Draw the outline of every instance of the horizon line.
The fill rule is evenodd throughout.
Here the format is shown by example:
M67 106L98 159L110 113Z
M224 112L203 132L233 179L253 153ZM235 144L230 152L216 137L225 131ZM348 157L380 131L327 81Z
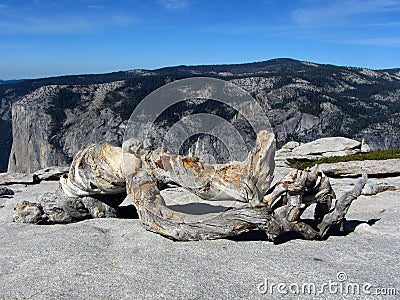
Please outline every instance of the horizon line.
M341 64L337 64L324 62L318 62L289 57L277 57L264 60L253 61L243 62L221 63L211 64L213 63L197 64L175 64L159 66L155 68L138 68L103 71L88 73L84 72L80 73L64 73L44 75L38 75L37 77L31 76L17 78L13 77L5 78L0 78L0 82L17 81L30 80L45 79L62 77L77 76L104 75L122 72L139 71L155 71L160 70L165 68L188 67L211 66L224 66L243 65L260 63L267 62L275 60L293 60L298 62L302 62L315 64L320 65L328 65L340 67L359 68L364 69L368 69L376 71L380 71L389 70L399 69L400 67L394 67L374 68L362 66L357 66Z

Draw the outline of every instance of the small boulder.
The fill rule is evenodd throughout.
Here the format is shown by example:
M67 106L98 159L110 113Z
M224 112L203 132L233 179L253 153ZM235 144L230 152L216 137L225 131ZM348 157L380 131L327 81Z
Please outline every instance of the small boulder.
M0 197L5 196L9 196L14 195L14 191L11 189L7 187L1 186L0 187Z
M381 192L388 191L393 191L399 188L395 185L389 184L386 182L380 182L376 183L368 182L364 187L362 191L362 195L370 196L371 195L375 195Z
M13 221L16 222L21 223L42 224L47 222L47 217L44 211L42 206L38 203L33 203L28 201L24 201L22 202L17 204L14 209L13 217Z
M307 143L289 142L275 153L275 160L278 166L284 167L289 166L292 161L311 161L320 159L326 157L341 156L345 156L360 153L361 151L361 142L343 137L330 137L328 138L321 138L311 142Z
M370 146L366 143L364 139L363 139L361 143L361 153L367 153L371 151L371 150Z
M64 194L61 188L59 188L53 192L48 192L41 195L36 199L36 203L25 201L16 205L14 209L14 222L30 223L37 224L66 224L92 218L114 218L119 217L118 204L122 202L125 195L101 195L81 197L69 197Z
M69 167L51 166L53 167L48 167L37 171L32 175L35 176L40 180L54 181L58 181L62 175L68 173L69 169Z
M293 149L302 145L302 143L294 141L291 141L289 142L284 145L283 145L281 149L284 150L293 150Z
M307 143L301 145L297 147L292 150L292 155L297 156L315 155L332 156L345 155L348 153L352 154L355 149L359 152L361 147L361 143L357 141L348 138L342 137L331 137L327 138L323 138Z
M40 183L40 180L36 175L32 174L12 173L0 173L0 185L24 184L35 184Z

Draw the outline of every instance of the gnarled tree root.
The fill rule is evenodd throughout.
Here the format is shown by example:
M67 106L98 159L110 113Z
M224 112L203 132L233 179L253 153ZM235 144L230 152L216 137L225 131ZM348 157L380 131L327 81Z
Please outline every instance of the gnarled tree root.
M51 224L72 222L94 217L117 217L120 213L118 206L122 200L121 196L126 192L136 208L143 225L149 230L175 240L191 240L214 239L234 236L255 229L263 230L270 240L275 240L284 233L291 232L299 233L304 239L324 239L330 227L342 222L351 204L360 195L368 177L363 174L353 189L336 200L333 208L331 207L335 196L328 179L323 173L318 172L318 166L303 171L293 170L272 188L269 187L273 177L275 145L274 135L265 131L258 132L256 146L249 153L247 159L242 162L235 161L224 164L208 164L196 158L165 153L160 148L153 151L145 150L140 141L133 139L126 141L122 147L115 147L107 143L89 146L78 153L75 157L68 174L60 179L61 188L54 193L40 197L39 203L22 202L15 207L13 219L17 222ZM205 200L230 200L240 204L218 213L198 215L187 214L168 208L160 192L161 189L171 184L183 188ZM314 225L307 224L301 217L306 208L315 202Z
M143 225L149 230L163 235L172 239L185 241L192 240L215 239L237 235L257 228L263 230L269 239L273 240L285 232L296 232L300 234L306 239L324 239L329 228L343 220L351 204L360 194L367 180L367 176L363 175L352 190L346 193L336 201L335 207L327 212L315 228L299 219L300 214L296 220L291 220L291 203L272 210L268 204L263 204L253 207L249 203L240 208L233 208L217 214L196 216L175 211L167 208L158 188L152 177L143 170L133 178L128 180L129 188L132 192L129 196L134 202Z

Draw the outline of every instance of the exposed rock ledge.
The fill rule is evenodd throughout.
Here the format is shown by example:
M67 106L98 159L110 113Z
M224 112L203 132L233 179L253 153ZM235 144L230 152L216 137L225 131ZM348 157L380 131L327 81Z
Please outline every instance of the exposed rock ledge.
M273 294L260 294L258 286L267 280L270 285L286 282L300 285L312 281L318 269L317 283L331 282L341 284L337 280L337 272L345 272L348 279L344 284L356 282L362 284L369 282L382 287L398 289L400 222L399 216L400 202L400 191L389 191L372 196L361 196L350 208L344 228L350 231L344 237L332 236L325 243L298 239L277 245L267 241L262 233L255 231L238 238L185 243L178 243L147 231L141 226L139 219L92 219L66 225L39 226L12 223L13 207L24 200L34 201L38 195L53 191L58 183L45 181L38 185L15 185L15 197L0 200L0 228L0 252L2 256L0 284L0 298L7 299L179 299L197 298L202 299L280 299L275 285ZM333 179L333 188L341 194L353 179ZM341 298L325 289L325 294L320 298L331 299ZM310 294L292 296L297 299L311 299ZM393 295L385 299L399 299ZM280 298L291 299L289 294ZM396 178L395 182L400 184L400 178Z
M69 167L63 167L53 166L55 167L50 167L42 169L37 171L32 174L18 173L0 173L0 185L24 184L35 184L39 183L44 180L59 180L60 176L66 173L68 173Z
M365 143L343 137L330 137L326 138L322 138L308 143L290 142L286 144L279 150L276 153L275 159L278 166L285 166L289 165L291 161L302 160L317 160L324 157L343 156L365 152L369 152L370 150L369 146Z
M400 159L390 159L386 160L372 160L356 161L342 162L326 164L322 164L319 166L319 170L324 172L327 176L334 177L354 177L358 176L364 172L366 172L369 176L382 177L398 176L400 173Z

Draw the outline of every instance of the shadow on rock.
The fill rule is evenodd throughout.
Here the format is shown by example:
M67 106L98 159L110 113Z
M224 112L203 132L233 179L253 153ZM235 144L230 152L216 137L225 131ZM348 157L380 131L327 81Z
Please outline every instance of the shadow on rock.
M139 219L139 215L138 215L136 207L132 204L133 205L119 206L118 209L119 217L125 219Z
M361 224L369 224L367 225L372 226L381 219L371 219L367 221L354 220L350 220L344 219L342 225L340 226L337 225L330 228L324 240L328 239L331 236L346 236L351 233ZM251 241L265 241L269 239L267 237L264 231L258 230L253 230L227 239L238 242ZM301 239L305 239L299 232L290 231L282 234L277 237L273 242L275 244L282 244L288 242L292 240ZM316 228L316 222L311 219L304 219L302 221Z

